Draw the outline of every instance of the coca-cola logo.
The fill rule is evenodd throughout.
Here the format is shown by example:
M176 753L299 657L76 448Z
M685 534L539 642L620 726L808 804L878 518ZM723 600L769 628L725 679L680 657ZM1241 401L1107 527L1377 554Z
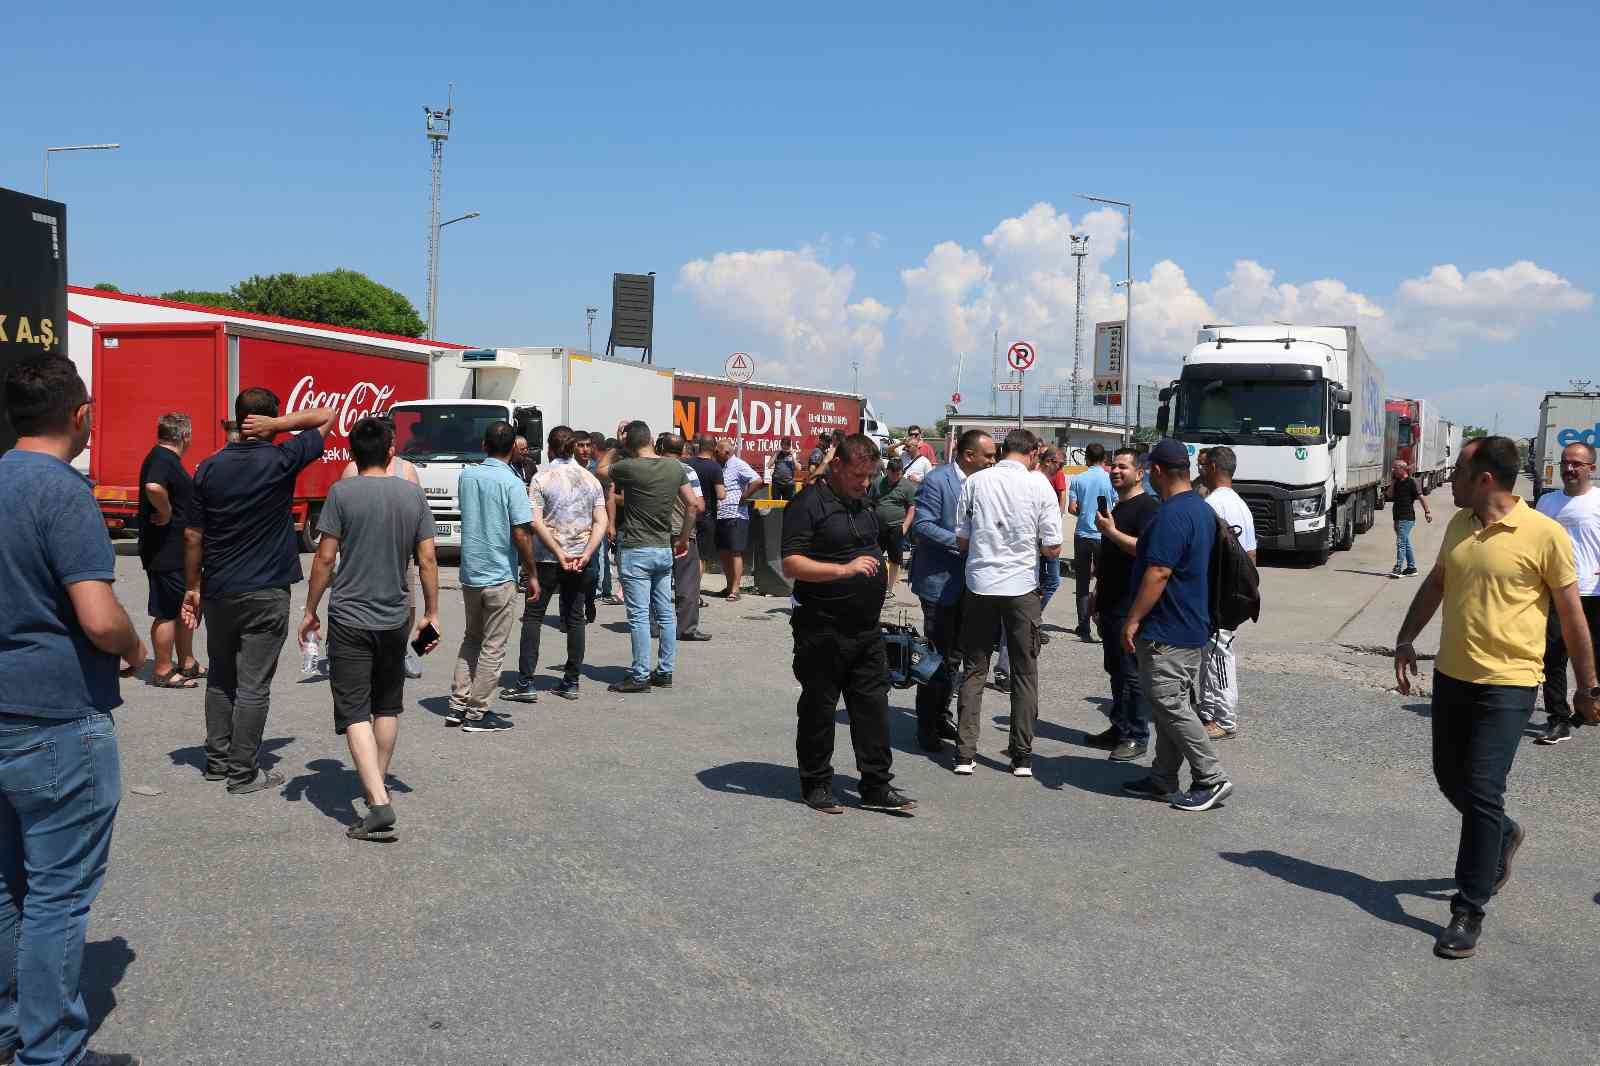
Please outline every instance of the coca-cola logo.
M393 403L394 387L366 381L357 382L344 393L317 391L313 375L306 375L300 379L289 395L286 414L314 408L330 407L338 409L337 431L346 437L355 423L365 417L380 415Z

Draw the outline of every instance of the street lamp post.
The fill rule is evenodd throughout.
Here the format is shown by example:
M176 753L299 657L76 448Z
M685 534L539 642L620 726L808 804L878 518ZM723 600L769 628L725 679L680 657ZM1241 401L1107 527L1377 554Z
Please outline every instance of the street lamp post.
M119 143L104 143L102 144L94 144L48 147L44 150L43 159L43 195L48 197L49 169L50 153L63 152L111 150L121 148Z
M1130 443L1134 437L1128 393L1129 386L1132 381L1130 368L1131 354L1133 277L1131 251L1132 235L1132 203L1128 202L1076 193L1077 197L1090 201L1123 208L1127 216L1126 263L1126 307L1123 340L1122 374L1121 381L1124 418L1124 443Z
M433 239L434 253L430 263L428 314L428 338L437 339L436 325L437 321L437 304L439 271L438 264L438 249L442 229L457 222L479 218L481 213L473 211L439 224L434 228Z
M586 306L586 330L587 344L586 351L590 353L594 352L593 341L593 327L595 319L599 311L598 307L590 306Z

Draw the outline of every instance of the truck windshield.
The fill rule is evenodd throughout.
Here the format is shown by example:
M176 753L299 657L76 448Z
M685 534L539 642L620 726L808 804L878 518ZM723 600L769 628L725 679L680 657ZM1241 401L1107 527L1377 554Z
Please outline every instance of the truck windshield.
M490 424L508 419L504 406L463 403L458 405L396 406L391 412L395 426L398 455L412 461L465 462L481 462L484 457L482 443L485 431Z
M1324 390L1320 382L1186 379L1180 382L1176 429L1180 435L1214 433L1235 437L1262 436L1267 443L1295 444L1323 442L1326 432L1323 417Z

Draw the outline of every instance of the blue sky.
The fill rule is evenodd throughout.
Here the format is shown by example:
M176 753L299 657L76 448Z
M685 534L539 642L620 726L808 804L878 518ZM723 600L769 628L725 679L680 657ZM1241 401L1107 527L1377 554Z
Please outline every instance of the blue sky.
M457 83L458 123L446 156L445 211L484 214L445 233L440 334L480 343L582 343L584 304L608 305L610 272L658 270L657 362L705 372L736 348L758 354L762 377L848 388L853 359L862 363L862 386L892 418L931 420L951 387L958 350L974 356L963 391L986 394L991 330L1036 341L1046 377L1070 371L1070 261L1060 235L1086 226L1092 234L1090 321L1119 306L1121 226L1070 198L1078 189L1135 201L1135 377L1170 375L1199 316L1287 315L1298 321L1357 312L1395 392L1436 397L1459 418L1531 433L1539 392L1594 373L1599 272L1592 182L1600 167L1592 67L1600 17L1574 7L1468 11L1472 4L1291 9L1296 5L1076 5L808 4L772 14L768 5L427 5L294 5L239 15L209 5L52 5L0 45L12 114L0 146L0 184L36 192L44 145L119 140L120 152L55 158L51 193L69 203L72 280L113 282L130 291L223 287L251 273L351 266L423 300L428 174L421 108Z

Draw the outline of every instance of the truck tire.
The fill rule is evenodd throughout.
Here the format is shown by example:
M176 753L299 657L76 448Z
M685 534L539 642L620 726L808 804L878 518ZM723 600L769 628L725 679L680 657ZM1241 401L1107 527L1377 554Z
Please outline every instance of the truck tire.
M320 516L320 509L308 509L306 522L298 534L299 546L302 552L314 554L316 552L319 538L316 533L317 523Z
M1359 498L1357 523L1355 533L1363 534L1371 530L1375 524L1376 506L1376 489L1371 489L1362 493Z
M1352 497L1343 508L1336 509L1335 514L1338 519L1337 530L1333 533L1331 548L1336 551L1346 551L1353 547L1355 536L1355 512L1358 506L1356 498Z

